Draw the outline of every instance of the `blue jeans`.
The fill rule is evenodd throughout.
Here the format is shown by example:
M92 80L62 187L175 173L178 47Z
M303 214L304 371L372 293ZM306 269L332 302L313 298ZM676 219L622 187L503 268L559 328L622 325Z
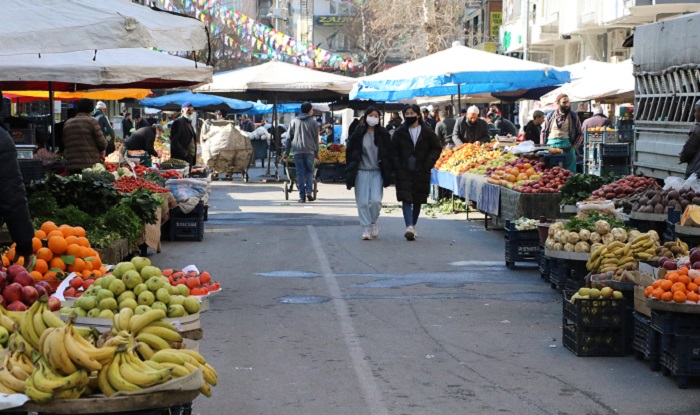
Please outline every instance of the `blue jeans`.
M298 188L299 188L300 199L304 199L306 194L313 194L313 181L314 159L314 154L294 154L294 160L296 171Z
M414 204L410 202L402 202L402 210L405 223L407 227L416 225L419 217L421 208L421 204L419 203Z

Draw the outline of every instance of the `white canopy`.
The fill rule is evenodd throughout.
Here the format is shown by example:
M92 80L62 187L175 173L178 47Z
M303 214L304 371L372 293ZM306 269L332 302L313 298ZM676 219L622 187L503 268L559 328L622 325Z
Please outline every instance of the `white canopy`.
M601 102L628 102L632 100L634 96L634 83L633 68L631 60L627 60L617 64L603 63L599 62L595 67L591 67L583 72L583 76L577 80L562 86L542 96L539 100L546 104L554 103L557 95L563 93L567 94L572 102L576 102L594 100Z
M7 55L29 53L55 53L85 50L97 50L121 48L150 47L168 51L182 51L201 50L207 47L206 25L196 19L174 15L168 12L155 10L124 0L97 1L93 0L3 0L0 15L0 55Z
M53 89L57 91L70 91L109 87L116 88L128 87L135 88L168 88L180 86L191 86L211 81L214 68L201 64L196 65L194 61L146 49L119 49L48 54L32 54L0 56L0 81L5 90L48 90L48 81L53 82Z
M212 93L242 99L256 99L277 94L280 99L300 101L307 100L332 100L340 96L348 94L356 80L349 77L323 72L277 61L273 61L256 66L220 73L213 76L213 81L209 84L196 88L194 92Z

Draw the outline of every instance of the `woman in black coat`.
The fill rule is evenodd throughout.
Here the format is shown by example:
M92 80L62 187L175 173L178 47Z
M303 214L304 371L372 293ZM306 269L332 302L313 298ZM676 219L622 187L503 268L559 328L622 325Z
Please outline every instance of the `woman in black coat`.
M390 186L392 168L391 147L391 140L388 131L379 124L380 112L377 107L368 107L361 118L356 128L347 141L346 156L347 163L346 172L346 183L348 190L355 188L355 195L360 222L363 229L362 240L368 240L378 237L379 229L376 223L380 214L383 195L383 188Z
M402 204L404 220L407 227L404 235L406 239L410 241L414 240L417 236L415 227L420 213L421 205L427 202L430 189L431 170L440 156L442 148L439 140L433 129L428 127L421 118L420 108L415 104L405 108L403 112L405 122L394 133L392 137L394 166L396 173L396 188L397 198Z

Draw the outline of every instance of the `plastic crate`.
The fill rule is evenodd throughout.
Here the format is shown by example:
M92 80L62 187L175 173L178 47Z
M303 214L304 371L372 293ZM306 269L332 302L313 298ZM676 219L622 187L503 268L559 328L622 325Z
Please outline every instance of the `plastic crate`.
M27 129L12 129L8 131L10 135L13 139L15 145L36 145L36 132L32 127Z
M529 230L517 230L514 221L506 220L505 227L505 237L510 240L514 241L517 240L532 240L537 239L539 244L539 234L537 229Z
M663 335L700 335L700 314L694 314L665 312L656 310L652 310L651 317L651 324L653 328Z
M679 388L683 389L687 388L688 377L695 377L700 376L700 336L679 335L675 335L673 347L662 351L660 361L664 374L671 374L677 377L677 383Z
M613 144L602 144L601 153L602 157L629 157L629 144L625 143L615 143Z
M625 313L626 303L624 299L578 299L573 303L568 300L575 291L564 291L563 296L563 316L578 326L586 328L612 328L619 329L625 327Z
M184 239L202 241L204 236L204 224L203 218L170 218L171 228L170 240L180 240Z
M634 141L635 133L633 126L631 127L633 128L618 130L618 142L623 143L630 143Z
M513 229L513 223L506 222L506 231L504 240L505 244L505 260L507 268L513 268L516 262L538 262L540 253L539 237L537 230L529 231L521 231L509 230L509 226Z
M337 163L317 163L317 169L316 180L325 183L332 182L332 183L344 181L345 179L345 171L346 165Z
M187 218L200 219L204 220L205 211L205 207L204 202L200 201L191 212L186 214L182 212L182 210L178 207L173 208L171 211L171 218Z
M615 357L626 356L625 339L625 335L624 331L617 328L592 328L579 326L564 317L562 327L563 331L562 342L565 348L573 352L576 356Z
M549 279L550 265L550 261L548 257L544 255L544 248L540 247L539 259L538 263L541 276L543 279L547 280Z
M44 176L44 168L42 160L32 159L18 159L17 161L19 165L21 175L25 184L27 184L35 180L41 180Z
M607 165L602 168L602 174L611 174L615 176L624 176L630 174L630 165Z
M208 221L208 211L209 207L208 205L204 205L204 210L203 219L205 222Z
M552 289L563 289L565 286L566 280L565 265L563 260L553 258L549 258L549 279L550 285Z
M659 364L660 354L660 340L658 332L654 330L651 324L651 319L639 313L633 312L633 335L632 348L637 358L641 360L645 358L650 360L652 370L656 371L660 369Z
M548 154L544 158L545 167L550 169L557 166L563 168L566 162L566 156L562 154Z

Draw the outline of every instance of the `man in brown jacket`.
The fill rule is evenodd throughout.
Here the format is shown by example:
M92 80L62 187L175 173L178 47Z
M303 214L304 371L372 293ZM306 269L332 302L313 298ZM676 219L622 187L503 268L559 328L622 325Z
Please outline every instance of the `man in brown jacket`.
M90 167L97 163L101 162L104 152L107 147L107 142L100 128L98 121L91 116L94 106L94 101L90 99L80 99L76 105L78 114L73 118L65 122L63 134L64 134L64 143L65 149L64 156L67 162L67 170L71 173L79 173L82 169Z

